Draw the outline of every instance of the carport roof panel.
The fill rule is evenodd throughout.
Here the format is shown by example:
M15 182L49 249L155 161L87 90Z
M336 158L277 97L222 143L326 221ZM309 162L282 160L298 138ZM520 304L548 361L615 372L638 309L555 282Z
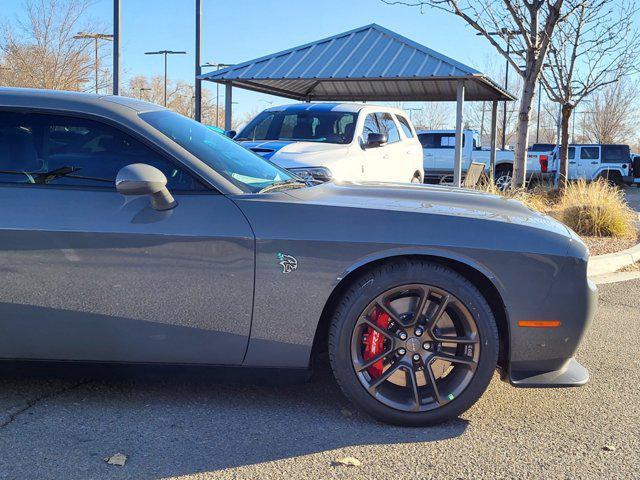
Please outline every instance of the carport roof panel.
M202 75L198 78L280 96L304 100L401 100L454 101L456 97L456 84L458 80L468 80L466 99L471 100L511 100L515 98L480 72L474 69L376 24L372 24L321 40Z

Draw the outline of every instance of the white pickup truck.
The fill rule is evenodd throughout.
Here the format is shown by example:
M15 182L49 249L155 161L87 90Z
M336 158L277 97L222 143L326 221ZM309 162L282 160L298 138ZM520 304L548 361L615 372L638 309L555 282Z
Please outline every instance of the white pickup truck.
M439 182L442 178L453 176L454 166L455 130L418 130L418 137L423 149L424 173L425 182ZM484 163L489 169L490 157L490 150L482 148L479 131L473 130L463 130L462 167L463 174L467 170L472 162ZM498 150L496 157L496 169L495 176L497 186L502 186L510 183L512 175L514 159L514 152L510 150ZM542 177L547 175L548 160L549 158L547 152L528 152L527 159L527 171L529 177Z

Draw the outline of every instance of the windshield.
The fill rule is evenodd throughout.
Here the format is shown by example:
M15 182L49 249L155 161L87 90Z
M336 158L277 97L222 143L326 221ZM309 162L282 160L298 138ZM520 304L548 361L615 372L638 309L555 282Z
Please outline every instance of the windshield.
M239 140L271 140L304 141L323 143L347 144L352 142L357 117L357 113L345 112L307 110L297 111L267 111L263 112L253 119L234 139Z
M244 148L225 136L220 134L193 120L171 111L165 110L140 113L140 118L174 141L228 180L245 192L255 193L275 183L297 179L293 175Z

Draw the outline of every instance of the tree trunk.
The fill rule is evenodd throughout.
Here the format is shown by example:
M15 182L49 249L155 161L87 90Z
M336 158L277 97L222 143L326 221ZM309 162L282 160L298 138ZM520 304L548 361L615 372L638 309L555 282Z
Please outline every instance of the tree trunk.
M528 139L531 108L535 92L536 80L531 78L525 78L522 96L520 103L519 112L517 134L517 140L515 148L514 157L513 188L521 188L525 186L527 177L526 166Z
M568 103L562 104L561 121L561 138L560 161L558 176L558 188L561 193L563 193L566 187L568 179L568 161L569 139L569 129L570 121L574 106Z

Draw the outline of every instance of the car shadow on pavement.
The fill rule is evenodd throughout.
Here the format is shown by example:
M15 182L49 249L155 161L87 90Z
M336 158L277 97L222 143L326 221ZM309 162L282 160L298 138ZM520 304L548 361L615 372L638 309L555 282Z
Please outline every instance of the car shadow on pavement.
M468 422L460 420L429 428L402 428L382 424L359 412L343 397L329 373L323 368L310 383L284 386L233 385L211 382L207 379L179 376L164 377L90 378L29 377L0 374L0 478L130 478L153 479L226 469L297 457L351 446L436 441L459 436L465 431ZM103 458L122 452L129 457L124 468L107 465Z

